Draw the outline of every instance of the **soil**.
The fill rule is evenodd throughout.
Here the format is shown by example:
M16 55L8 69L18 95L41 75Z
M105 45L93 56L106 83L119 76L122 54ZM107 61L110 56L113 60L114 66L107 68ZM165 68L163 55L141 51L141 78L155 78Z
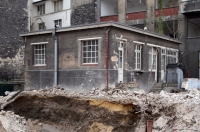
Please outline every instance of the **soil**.
M38 95L22 94L15 99L15 100L4 107L4 111L13 111L15 114L25 118L29 122L29 126L32 127L36 125L34 129L39 129L38 125L39 126L48 127L48 125L57 131L66 132L123 132L133 132L138 124L141 118L141 113L135 114L134 110L136 106L132 104L120 104L115 102L111 102L107 100L101 100L82 98L71 98L66 96L42 95Z

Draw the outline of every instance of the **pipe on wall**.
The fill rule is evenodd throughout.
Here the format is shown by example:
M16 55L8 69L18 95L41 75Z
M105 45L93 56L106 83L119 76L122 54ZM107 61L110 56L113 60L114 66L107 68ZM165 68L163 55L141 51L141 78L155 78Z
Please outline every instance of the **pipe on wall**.
M57 85L57 57L58 51L57 46L58 48L57 43L56 30L57 26L55 24L55 29L53 33L54 45L54 82L53 87L56 87Z
M108 90L108 64L109 58L108 60L109 52L109 35L110 27L106 32L106 90Z

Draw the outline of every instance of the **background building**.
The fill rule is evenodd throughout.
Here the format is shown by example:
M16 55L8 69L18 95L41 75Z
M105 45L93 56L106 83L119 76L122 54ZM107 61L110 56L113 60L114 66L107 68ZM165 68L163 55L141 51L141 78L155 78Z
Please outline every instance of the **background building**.
M27 9L28 1L24 0L23 1L19 0L10 1L6 0L1 0L0 3L0 95L4 95L4 92L7 91L19 90L23 90L24 80L24 51L25 47L23 38L18 36L21 31L22 32L27 32L28 30L28 11Z

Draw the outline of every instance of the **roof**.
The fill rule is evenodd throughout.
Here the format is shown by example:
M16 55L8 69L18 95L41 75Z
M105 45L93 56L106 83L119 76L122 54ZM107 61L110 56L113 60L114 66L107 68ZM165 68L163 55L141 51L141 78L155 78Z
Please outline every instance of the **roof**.
M134 32L150 36L158 38L163 39L170 41L176 42L177 43L182 44L182 42L177 40L164 35L159 34L154 32L146 31L145 31L141 29L130 26L124 24L120 24L115 22L105 22L103 23L97 23L89 24L74 26L67 27L61 28L56 29L56 32L61 32L72 31L88 29L104 27L116 27L122 29L123 29ZM32 36L34 35L47 34L51 33L55 30L54 29L50 29L48 30L36 31L32 32L22 33L18 36L22 37Z

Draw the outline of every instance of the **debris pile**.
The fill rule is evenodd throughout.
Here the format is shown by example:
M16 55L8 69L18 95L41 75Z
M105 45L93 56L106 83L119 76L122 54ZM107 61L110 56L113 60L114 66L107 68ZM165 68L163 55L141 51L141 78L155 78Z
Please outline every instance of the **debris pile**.
M111 88L106 89L94 88L88 92L73 92L59 86L55 88L27 91L22 92L17 96L13 100L4 107L4 110L12 110L17 114L26 118L22 123L22 129L27 129L24 122L28 120L38 120L49 125L50 126L60 128L54 124L58 121L57 123L61 120L71 126L70 130L76 131L81 130L87 130L93 126L94 124L113 131L117 128L120 128L119 132L120 131L132 130L141 132L146 130L146 124L147 120L153 120L153 132L160 132L171 131L176 130L176 132L188 131L200 131L200 115L199 111L200 107L200 91L197 89L195 89L178 93L170 93L163 91L159 93L147 93L143 90L133 91L121 87ZM33 113L37 111L41 112L41 117L37 116L33 116L25 112L29 109L32 109ZM125 118L128 118L128 122L134 122L129 125L129 129L121 124L126 122ZM7 130L3 123L4 112L0 112L0 119L5 130ZM116 117L121 118L121 122L114 123ZM116 109L120 111L117 115L113 116L113 109L116 115ZM6 115L10 114L9 118L15 115L11 112L6 113ZM103 116L104 112L110 118L108 119ZM82 124L77 123L77 117L80 122L86 122ZM1 97L2 103L5 101L4 97ZM126 110L124 118L120 113L124 113ZM120 126L113 126L112 123L117 124ZM58 129L55 131L62 131L62 129ZM27 103L22 103L25 99ZM100 122L96 122L96 117ZM103 113L96 112L101 110ZM66 124L63 128L67 129ZM19 107L15 105L20 104ZM103 109L109 109L107 111ZM52 119L48 118L52 116ZM67 116L68 118L64 117L62 116ZM73 115L68 115L71 113Z

